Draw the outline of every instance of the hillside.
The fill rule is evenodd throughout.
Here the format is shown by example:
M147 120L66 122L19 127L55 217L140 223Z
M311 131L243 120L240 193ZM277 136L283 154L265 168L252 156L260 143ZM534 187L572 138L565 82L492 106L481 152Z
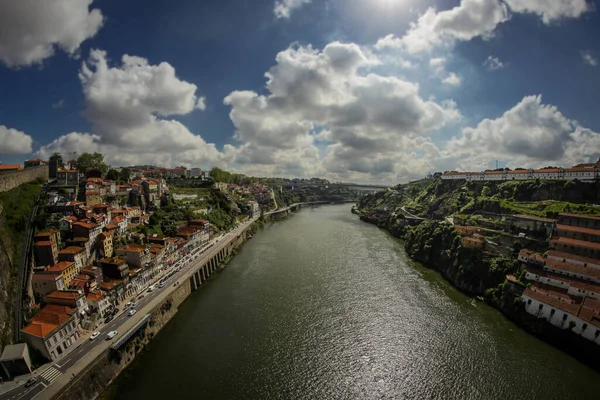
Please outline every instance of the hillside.
M600 215L600 206L593 206L600 203L600 182L584 183L579 181L545 180L494 182L484 181L446 181L439 179L425 179L405 184L362 198L357 208L360 212L377 211L393 212L402 207L416 216L432 219L441 219L459 214L471 214L481 212L488 212L500 214L526 214L544 217L552 217L561 212L572 212L582 214Z
M9 191L0 193L0 352L6 344L13 343L13 314L15 298L15 291L19 267L21 260L21 252L23 237L30 211L34 204L41 190L40 182L34 182L23 184Z

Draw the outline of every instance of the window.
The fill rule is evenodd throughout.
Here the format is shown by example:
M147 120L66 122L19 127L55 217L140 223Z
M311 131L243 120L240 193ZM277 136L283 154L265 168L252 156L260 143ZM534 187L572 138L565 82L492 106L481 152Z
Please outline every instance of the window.
M541 303L539 306L539 310L542 310L543 309L543 305Z
M530 298L527 302L528 305L530 305L532 301Z
M53 336L53 341L55 345L57 342L56 336Z
M567 314L563 314L563 318L562 316L563 321L567 319Z
M588 325L585 323L582 325L582 331L586 330L586 329Z
M550 313L550 316L553 316L555 313L555 309L552 309Z

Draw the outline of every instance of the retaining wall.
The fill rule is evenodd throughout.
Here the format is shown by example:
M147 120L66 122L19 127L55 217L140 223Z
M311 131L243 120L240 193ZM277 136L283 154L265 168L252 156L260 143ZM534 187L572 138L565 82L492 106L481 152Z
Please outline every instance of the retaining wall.
M49 179L49 165L42 165L40 166L32 167L17 171L6 171L0 173L0 192L8 191L20 185L34 180L38 178Z

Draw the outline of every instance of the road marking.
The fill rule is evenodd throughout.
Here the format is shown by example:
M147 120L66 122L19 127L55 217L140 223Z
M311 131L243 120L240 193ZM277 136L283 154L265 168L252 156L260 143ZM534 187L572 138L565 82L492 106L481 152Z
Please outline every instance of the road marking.
M58 364L54 364L54 366L58 368L62 368L62 366Z
M52 382L59 377L62 373L62 372L53 367L49 367L44 373L39 375L50 383Z

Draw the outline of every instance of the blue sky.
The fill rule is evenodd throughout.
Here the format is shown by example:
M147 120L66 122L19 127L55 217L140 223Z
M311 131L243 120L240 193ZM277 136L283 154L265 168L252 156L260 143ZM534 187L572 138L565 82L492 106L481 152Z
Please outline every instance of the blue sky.
M497 0L429 1L403 0L309 0L201 1L184 0L126 1L104 0L0 1L0 125L0 162L17 163L33 156L46 157L53 152L102 151L113 166L145 163L210 167L214 165L249 174L328 177L332 179L394 183L440 170L479 170L500 164L511 166L571 165L600 157L600 112L600 90L600 19L594 3L585 1Z

